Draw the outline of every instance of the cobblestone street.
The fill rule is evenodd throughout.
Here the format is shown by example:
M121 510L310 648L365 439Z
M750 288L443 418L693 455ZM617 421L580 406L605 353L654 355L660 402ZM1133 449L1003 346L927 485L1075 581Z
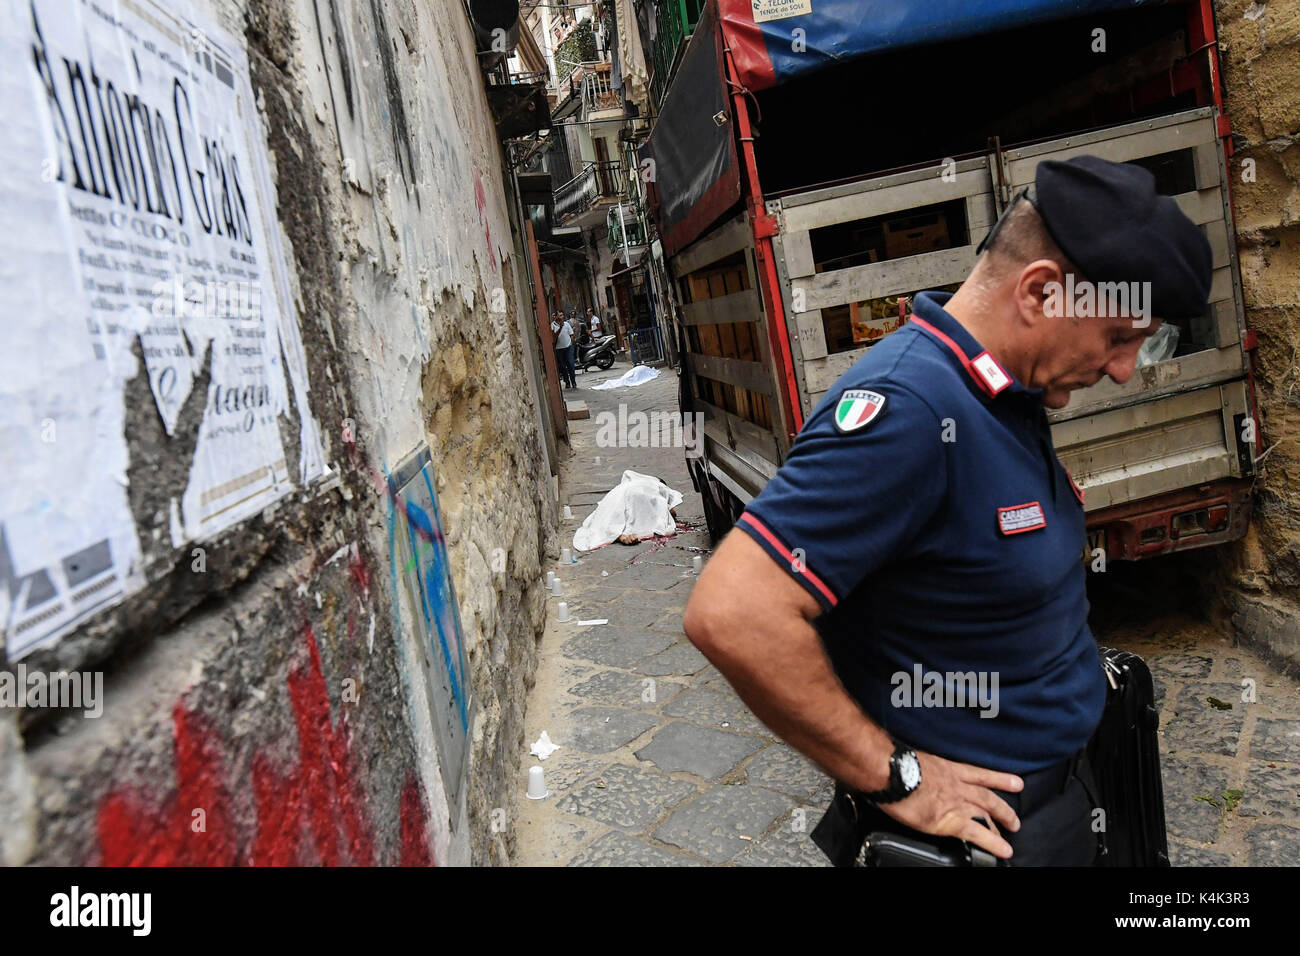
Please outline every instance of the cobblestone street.
M692 491L681 448L600 448L595 440L600 412L677 410L677 376L668 368L650 383L626 389L591 391L589 386L626 370L622 364L608 372L579 376L580 389L565 396L587 401L592 418L569 422L574 453L562 473L561 499L573 508L561 542L570 545L573 532L626 468L657 476L686 496L676 515L693 529L661 542L600 548L567 567L551 564L562 581L562 598L552 597L537 679L530 693L525 727L529 744L546 731L559 749L545 762L524 754L519 786L517 865L740 865L822 866L828 863L809 838L831 795L830 779L767 730L683 634L680 620L693 583L692 557L708 547L700 498ZM1138 652L1148 660L1156 677L1168 825L1174 865L1300 865L1300 686L1184 609L1159 606L1149 612L1139 599L1146 570L1114 567L1100 588L1092 621L1099 641ZM543 765L550 796L535 802L524 797L527 767ZM1243 702L1243 677L1255 681L1255 702ZM557 601L569 603L570 622L556 622ZM609 624L582 626L579 621L605 618Z
M610 545L587 554L567 568L554 564L564 596L552 599L536 684L530 694L525 727L530 744L545 730L560 749L544 762L525 754L522 766L543 765L550 797L529 801L520 786L518 865L824 865L824 857L808 838L830 796L830 781L799 754L776 739L750 712L724 679L690 643L681 629L682 614L693 583L692 557L709 545L700 497L692 491L682 448L599 448L595 441L598 416L626 402L630 410L676 412L678 378L670 367L646 385L595 392L589 386L627 370L622 363L608 372L579 376L579 390L565 395L587 401L592 418L569 422L574 453L562 473L561 500L571 505L574 519L563 523L565 546L585 516L627 469L657 476L686 497L676 510L678 519L694 528L660 544ZM557 624L555 606L560 599L570 604L570 622ZM580 627L578 620L608 618L608 625Z
M1186 612L1162 608L1155 614L1136 613L1119 622L1113 604L1141 606L1152 597L1135 591L1127 579L1151 583L1151 568L1113 566L1104 591L1095 582L1089 593L1094 605L1091 625L1100 643L1136 652L1151 665L1160 715L1160 744L1166 814L1172 862L1175 866L1300 865L1300 683L1287 677L1247 647L1233 645L1223 626L1212 626ZM1253 682L1254 701L1242 700L1249 695L1246 680Z

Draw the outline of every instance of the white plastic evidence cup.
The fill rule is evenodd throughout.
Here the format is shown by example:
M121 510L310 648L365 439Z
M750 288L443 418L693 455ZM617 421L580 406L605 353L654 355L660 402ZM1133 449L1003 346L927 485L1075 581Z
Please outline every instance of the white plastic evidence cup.
M539 765L533 765L529 771L528 787L526 795L529 799L538 800L549 796L544 779L544 769Z

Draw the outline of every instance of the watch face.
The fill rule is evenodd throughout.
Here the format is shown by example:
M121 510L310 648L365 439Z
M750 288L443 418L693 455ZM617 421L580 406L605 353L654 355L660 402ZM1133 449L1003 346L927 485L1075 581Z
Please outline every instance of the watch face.
M909 752L900 757L899 762L900 777L904 786L909 792L915 789L921 781L921 775L918 758L914 752Z

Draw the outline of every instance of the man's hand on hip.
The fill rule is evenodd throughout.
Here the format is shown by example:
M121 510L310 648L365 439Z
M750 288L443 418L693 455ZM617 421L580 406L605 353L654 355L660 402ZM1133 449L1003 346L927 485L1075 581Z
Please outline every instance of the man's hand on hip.
M919 831L934 835L957 837L984 849L1000 858L1008 858L1013 854L1011 848L995 827L984 827L974 819L980 817L991 820L1013 832L1019 829L1020 821L1010 806L993 791L1020 792L1024 783L1018 776L951 761L919 750L917 755L921 768L921 784L913 793L896 802L877 804L880 810L899 822Z

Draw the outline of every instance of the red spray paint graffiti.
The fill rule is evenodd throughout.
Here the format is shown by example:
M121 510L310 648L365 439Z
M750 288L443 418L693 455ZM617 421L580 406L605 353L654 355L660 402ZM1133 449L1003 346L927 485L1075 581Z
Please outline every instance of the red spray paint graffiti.
M121 788L110 793L101 804L97 824L103 865L143 865L375 865L375 843L364 809L365 798L354 771L345 710L337 728L333 727L320 655L312 629L306 626L307 660L288 677L288 690L298 732L299 762L282 775L270 753L262 750L253 755L252 774L256 819L251 839L236 825L223 772L225 761L218 739L199 715L178 704L173 711L177 793L167 804L159 808L137 792ZM400 799L401 865L433 865L425 806L420 785L412 772L404 783ZM194 832L194 809L202 809L206 815L204 832Z

